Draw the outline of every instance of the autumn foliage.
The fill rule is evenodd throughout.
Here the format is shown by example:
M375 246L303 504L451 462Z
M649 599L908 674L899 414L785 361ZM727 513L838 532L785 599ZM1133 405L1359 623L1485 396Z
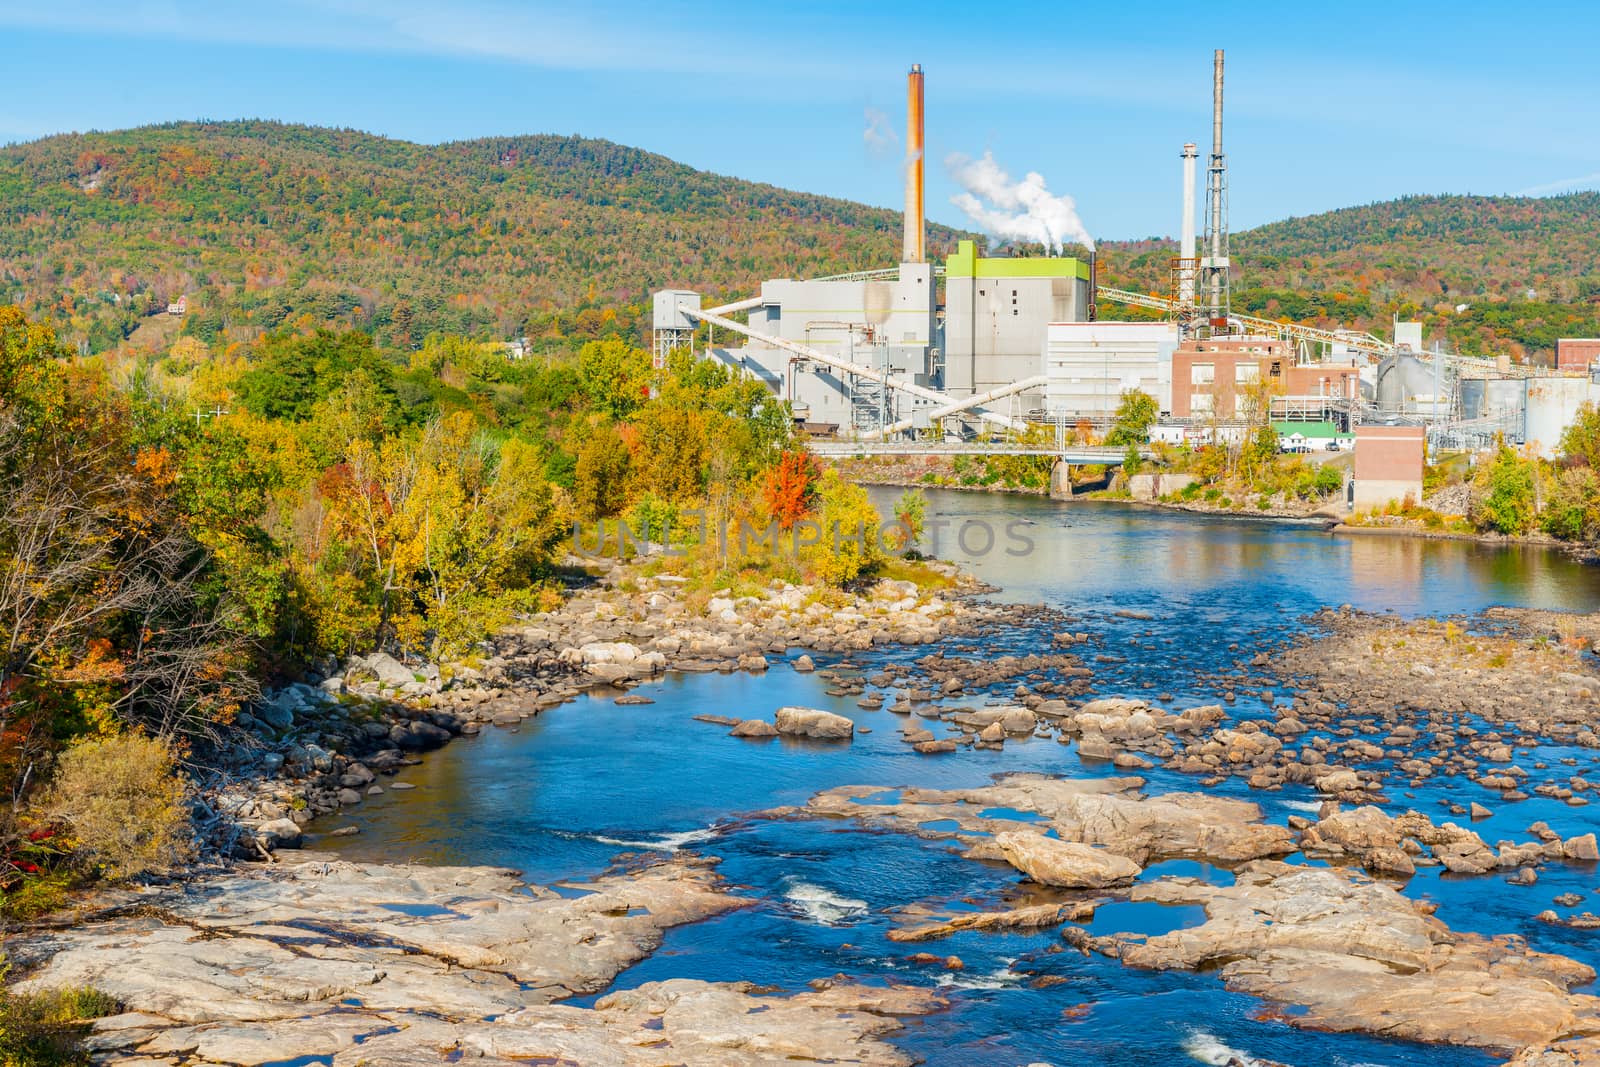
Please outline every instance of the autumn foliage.
M777 465L767 473L762 486L762 498L769 512L783 530L790 530L801 519L811 512L815 504L817 484L821 476L820 464L812 454L802 449L795 449L783 453Z

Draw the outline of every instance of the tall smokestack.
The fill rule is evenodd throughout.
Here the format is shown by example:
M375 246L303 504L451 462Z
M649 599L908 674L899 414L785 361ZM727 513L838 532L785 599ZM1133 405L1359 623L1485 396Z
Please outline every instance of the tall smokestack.
M1213 98L1213 145L1207 173L1207 192L1206 249L1200 273L1206 313L1210 328L1226 330L1230 307L1230 291L1227 204L1227 168L1222 139L1223 113L1224 52L1218 48L1214 53Z
M1183 147L1182 219L1180 257L1184 261L1180 269L1180 285L1179 300L1185 306L1192 306L1194 301L1195 279L1194 262L1196 251L1195 208L1195 183L1197 160L1197 144L1187 142Z
M925 156L924 133L924 77L920 64L914 64L908 75L906 186L902 262L920 263L925 261L925 213L924 194Z

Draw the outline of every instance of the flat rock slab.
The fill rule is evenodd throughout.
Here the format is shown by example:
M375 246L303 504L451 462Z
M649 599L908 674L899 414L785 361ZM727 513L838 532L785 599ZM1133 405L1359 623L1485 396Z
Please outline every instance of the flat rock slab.
M1204 906L1207 922L1151 938L1119 935L1094 939L1092 946L1133 966L1160 969L1201 969L1220 965L1223 980L1230 989L1305 1008L1287 1019L1293 1025L1316 1029L1375 1032L1404 1039L1465 1045L1508 1051L1600 1030L1600 998L1569 992L1595 978L1594 970L1566 957L1531 951L1519 937L1487 937L1450 930L1423 905L1355 871L1263 861L1241 867L1232 886L1219 887L1190 879L1166 879L1133 888L1131 900Z
M394 1027L423 1026L428 1017L472 1023L604 988L621 971L655 950L665 929L720 914L746 903L727 894L710 862L685 856L616 871L565 894L527 885L511 871L493 868L354 864L319 860L193 881L182 887L128 896L126 906L66 929L9 939L8 952L26 976L20 987L93 986L117 998L129 1013L99 1025L93 1040L102 1051L245 1064L338 1054ZM616 1057L583 1062L634 1062Z

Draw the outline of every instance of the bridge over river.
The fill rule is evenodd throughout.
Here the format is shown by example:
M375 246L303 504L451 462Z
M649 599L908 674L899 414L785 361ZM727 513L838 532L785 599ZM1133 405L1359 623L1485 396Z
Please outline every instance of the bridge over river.
M894 456L957 456L961 455L998 456L1004 455L1049 457L1069 465L1121 465L1127 453L1125 448L1097 446L1061 446L1004 442L888 442L866 441L812 440L807 443L808 449L820 457L835 458ZM1152 452L1148 449L1140 449L1141 456L1148 457Z

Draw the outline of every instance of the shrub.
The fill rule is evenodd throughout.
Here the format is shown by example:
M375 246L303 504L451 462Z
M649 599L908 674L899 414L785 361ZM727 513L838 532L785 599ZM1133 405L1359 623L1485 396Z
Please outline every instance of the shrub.
M1535 466L1532 461L1522 458L1509 448L1501 446L1483 477L1485 492L1475 517L1479 525L1507 535L1519 535L1532 528L1536 510Z
M108 995L89 988L66 988L27 993L0 991L0 1063L7 1067L62 1067L89 1063L88 1057L78 1045L88 1029L88 1020L118 1012L119 1006ZM4 968L0 968L0 977L4 977Z
M69 828L75 856L102 875L119 880L169 868L184 857L188 849L188 820L184 805L184 785L177 775L173 756L165 742L133 734L81 741L63 753L39 810Z

